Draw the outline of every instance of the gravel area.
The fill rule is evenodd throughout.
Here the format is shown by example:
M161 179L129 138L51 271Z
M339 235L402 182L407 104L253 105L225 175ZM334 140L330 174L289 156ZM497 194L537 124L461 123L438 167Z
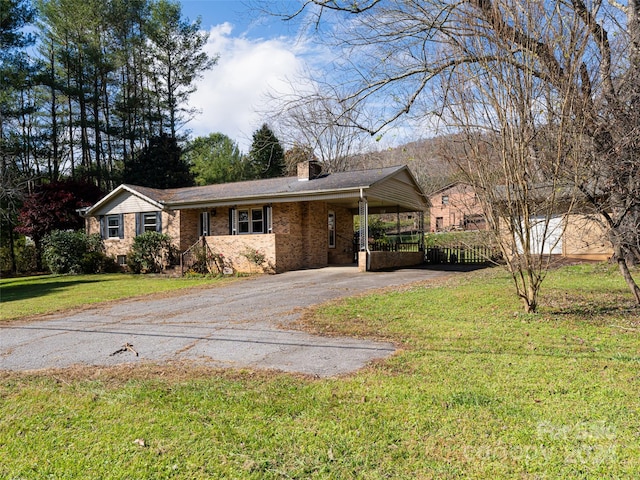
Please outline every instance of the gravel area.
M224 285L161 297L140 298L107 304L87 309L0 325L0 370L23 371L85 365L110 366L124 363L147 362L160 363L177 360L193 361L215 367L270 369L307 374L322 377L344 374L357 370L373 360L389 356L396 350L392 344L349 338L324 337L286 328L287 323L299 318L304 308L333 299L358 294L369 290L424 281L453 273L422 268L380 272L359 273L355 267L328 267L320 269L298 271L275 275L265 275Z

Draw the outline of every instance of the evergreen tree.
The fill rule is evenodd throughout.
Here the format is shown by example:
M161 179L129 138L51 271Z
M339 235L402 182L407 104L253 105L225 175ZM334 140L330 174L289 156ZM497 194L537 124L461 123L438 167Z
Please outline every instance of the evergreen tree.
M26 119L32 110L27 94L33 70L25 50L34 40L33 36L27 33L25 27L33 21L35 13L29 2L24 0L0 0L0 186L0 245L8 247L12 272L16 271L14 227L17 221L17 214L25 192L26 186L31 177L30 166L29 138L26 127Z
M252 173L255 178L271 178L285 175L286 171L286 167L284 155L284 151L278 139L266 123L262 127L253 134L253 140L249 156Z
M201 31L199 21L191 22L181 17L180 3L170 0L36 0L39 11L41 39L39 53L45 67L40 89L44 98L38 115L44 123L47 149L46 156L51 171L64 173L67 165L74 177L82 176L108 189L113 188L118 166L129 162L140 149L149 145L150 139L166 133L177 138L179 129L190 119L191 111L186 105L190 94L194 92L196 79L216 62L203 51L208 35ZM69 159L63 162L62 155L67 155Z
M24 163L28 153L25 148L28 142L23 127L25 115L29 114L31 107L27 94L33 72L33 67L30 63L25 49L34 42L33 36L25 33L25 27L33 21L35 12L27 1L19 0L0 0L0 154L0 173L4 176L6 171L11 168L24 171Z
M204 185L237 181L247 179L247 164L238 146L227 136L221 133L213 133L205 137L199 137L190 142L187 147L185 156L198 185Z
M156 94L154 107L160 123L160 132L167 132L173 137L177 137L178 130L192 117L195 112L185 107L188 98L196 89L194 82L202 73L215 65L218 57L211 58L202 50L208 41L208 34L201 30L199 18L193 22L181 18L181 6L179 2L170 0L159 0L151 4L151 16L146 29L149 40L149 49L148 56L150 69L148 73Z
M189 166L181 157L182 151L176 139L165 134L151 139L148 147L143 148L139 153L126 164L123 173L123 182L136 185L163 189L185 187L194 185L194 178L190 171Z

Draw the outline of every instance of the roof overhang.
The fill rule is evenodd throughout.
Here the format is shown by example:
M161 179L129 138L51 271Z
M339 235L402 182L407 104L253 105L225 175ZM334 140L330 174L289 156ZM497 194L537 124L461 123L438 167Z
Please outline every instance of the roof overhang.
M360 199L366 197L370 213L389 213L422 211L428 209L428 204L424 202L398 202L383 198L377 195L373 195L369 186L321 192L271 195L267 196L253 196L249 195L244 197L222 198L210 201L176 202L167 202L165 205L168 210L215 208L230 206L241 206L261 204L288 203L321 201L325 201L357 211Z
M284 193L268 195L249 195L238 197L219 198L211 201L171 202L167 202L166 206L169 210L173 210L208 207L219 207L233 205L250 205L260 203L288 203L306 201L318 201L341 200L359 199L361 188L351 188L347 189L307 192Z
M193 195L193 187L186 189L187 195L176 194L177 191L185 192L181 189L171 190L157 190L123 184L86 211L85 216L94 216L107 207L121 195L128 194L133 195L160 210L200 209L261 204L288 203L323 201L357 211L360 200L366 198L370 213L412 212L425 211L429 205L428 199L407 167L403 166L394 169L390 174L384 175L371 182L353 182L346 186L332 185L317 185L315 190L312 181L305 182L310 188L295 188L288 191L284 189L268 192L251 191L251 186L247 185L246 191L233 193L220 189L208 189L206 194Z
M155 200L143 194L134 188L124 184L122 184L104 197L95 204L85 210L83 216L93 216L103 207L123 193L127 192L162 210L165 207L163 203Z

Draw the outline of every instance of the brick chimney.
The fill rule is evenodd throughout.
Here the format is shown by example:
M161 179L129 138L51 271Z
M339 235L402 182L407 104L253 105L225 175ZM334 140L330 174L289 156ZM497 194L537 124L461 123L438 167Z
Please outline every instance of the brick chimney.
M322 170L321 165L318 161L312 160L297 163L297 173L298 181L305 181L312 180L320 176Z

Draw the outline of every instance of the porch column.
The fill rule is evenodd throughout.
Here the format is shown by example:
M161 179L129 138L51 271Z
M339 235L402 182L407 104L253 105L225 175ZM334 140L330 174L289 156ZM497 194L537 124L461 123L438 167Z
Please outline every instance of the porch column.
M419 242L419 250L421 251L425 251L425 244L424 242L425 240L424 235L425 237L424 226L424 211L420 211L419 213L418 220Z
M365 197L361 196L359 203L359 244L358 265L359 271L365 271L369 270L370 254L368 246L368 203Z

